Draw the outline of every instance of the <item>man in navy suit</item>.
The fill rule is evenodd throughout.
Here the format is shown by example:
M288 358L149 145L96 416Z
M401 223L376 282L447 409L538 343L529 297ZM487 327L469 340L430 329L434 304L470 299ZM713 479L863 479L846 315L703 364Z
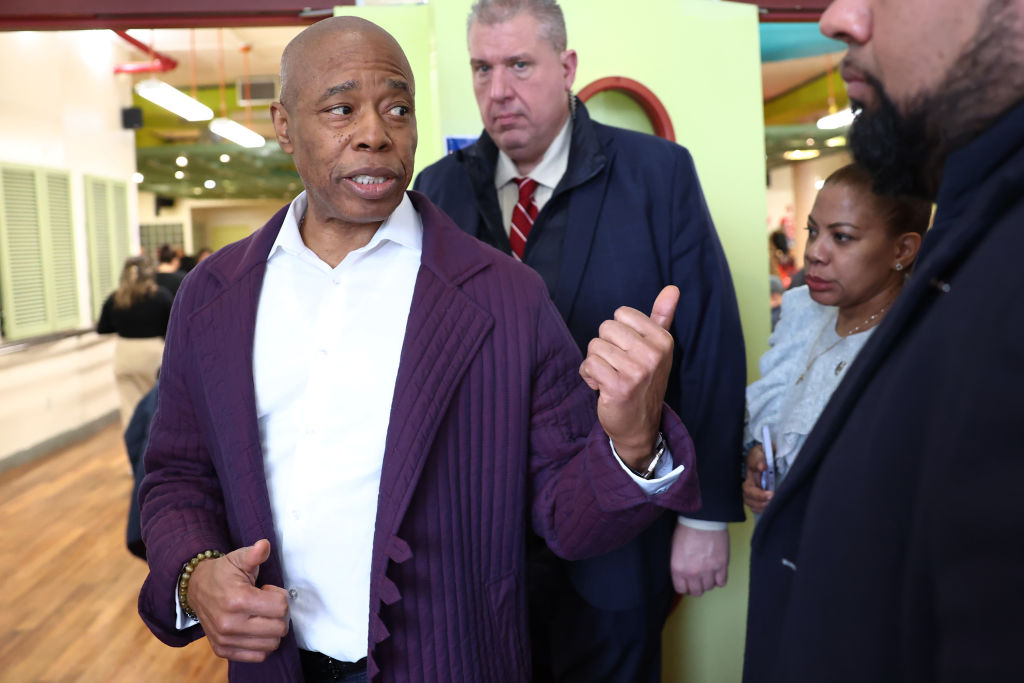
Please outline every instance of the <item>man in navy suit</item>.
M468 38L473 83L485 131L474 145L448 156L422 172L415 183L465 231L518 258L539 272L581 350L619 306L639 306L667 284L677 284L682 293L671 330L677 345L666 402L682 416L695 441L703 507L691 520L667 515L625 548L593 559L566 563L534 557L531 596L535 680L660 682L661 629L677 592L697 595L727 582L728 522L742 519L739 479L745 361L739 318L728 267L708 212L690 155L685 148L655 137L597 124L571 93L577 62L576 52L567 48L563 15L555 0L480 0L471 11ZM521 254L510 239L519 193L517 179L536 180L534 217Z
M808 438L794 466L761 517L753 541L745 678L746 682L1021 681L1020 647L1024 636L1024 594L1018 589L1024 560L1024 522L1019 511L1024 468L1020 433L1024 376L1024 267L1024 0L835 0L821 17L822 32L849 45L840 70L857 113L849 137L855 159L873 173L877 190L925 197L936 202L934 220L904 290L849 369Z

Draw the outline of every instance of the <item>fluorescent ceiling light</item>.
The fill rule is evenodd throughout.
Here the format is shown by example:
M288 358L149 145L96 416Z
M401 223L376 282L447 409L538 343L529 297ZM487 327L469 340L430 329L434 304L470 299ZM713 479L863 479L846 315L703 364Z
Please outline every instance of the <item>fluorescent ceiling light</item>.
M846 127L850 125L856 117L849 107L840 111L824 116L817 121L817 126L819 129L828 130Z
M220 117L212 120L209 125L210 130L215 134L238 144L244 147L253 148L262 147L266 142L262 136L241 124L229 118Z
M784 158L791 161L799 161L813 159L820 155L820 150L791 150L783 153Z
M833 148L846 146L847 142L846 137L842 136L838 136L827 139L824 144L828 147Z
M141 97L176 114L189 121L205 121L213 118L214 114L212 109L170 85L155 78L151 78L138 82L135 86L135 92Z

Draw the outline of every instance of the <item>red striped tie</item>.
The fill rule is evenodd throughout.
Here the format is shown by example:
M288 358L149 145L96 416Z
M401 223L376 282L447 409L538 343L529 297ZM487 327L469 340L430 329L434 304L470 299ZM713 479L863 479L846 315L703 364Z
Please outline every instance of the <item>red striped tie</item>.
M512 214L511 228L509 238L513 254L518 260L522 259L523 254L528 236L538 212L538 208L532 196L538 184L534 179L517 177L512 179L517 183L519 190L519 198Z

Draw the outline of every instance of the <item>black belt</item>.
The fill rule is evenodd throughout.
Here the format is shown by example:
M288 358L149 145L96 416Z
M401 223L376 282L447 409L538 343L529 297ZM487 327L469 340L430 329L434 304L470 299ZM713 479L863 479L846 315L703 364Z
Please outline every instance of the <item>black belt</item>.
M365 657L356 662L346 662L335 659L319 652L299 649L299 653L304 676L308 679L317 679L340 680L349 675L365 672L367 668L367 661Z

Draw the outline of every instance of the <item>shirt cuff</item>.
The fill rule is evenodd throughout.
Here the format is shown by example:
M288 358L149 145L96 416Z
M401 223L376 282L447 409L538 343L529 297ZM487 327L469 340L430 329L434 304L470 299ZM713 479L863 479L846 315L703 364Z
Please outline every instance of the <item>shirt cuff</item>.
M185 630L199 624L198 620L192 618L185 614L181 607L177 591L175 590L174 598L176 613L176 628L179 630Z
M665 492L677 480L685 468L682 464L674 468L671 453L666 444L666 449L658 463L651 479L644 479L638 476L626 465L618 454L610 438L609 444L614 455L620 466L648 495L655 495Z
M678 518L678 523L697 530L706 531L720 531L727 530L728 526L726 522L693 519L681 515Z

